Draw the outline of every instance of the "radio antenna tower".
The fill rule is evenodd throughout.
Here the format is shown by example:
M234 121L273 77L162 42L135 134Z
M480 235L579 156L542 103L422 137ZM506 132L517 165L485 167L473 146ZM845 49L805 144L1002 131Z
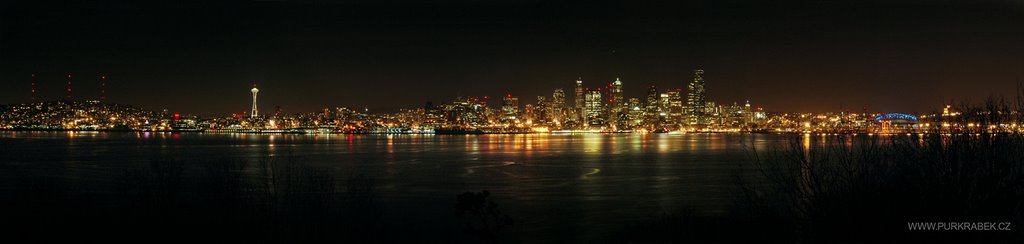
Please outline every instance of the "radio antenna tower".
M67 75L66 94L66 100L69 100L69 102L72 98L72 76L70 73Z
M37 83L36 79L36 75L34 73L32 74L31 75L31 101L34 102L36 101L36 95L37 91L36 87Z
M100 100L101 102L105 102L106 98L105 93L105 85L107 80L107 76L103 75L101 75L100 84Z

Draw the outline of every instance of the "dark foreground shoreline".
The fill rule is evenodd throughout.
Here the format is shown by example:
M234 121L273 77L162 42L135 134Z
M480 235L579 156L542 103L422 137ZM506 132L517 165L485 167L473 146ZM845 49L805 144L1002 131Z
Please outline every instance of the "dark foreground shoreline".
M601 240L611 243L689 243L693 242L776 243L1019 243L1024 239L1023 229L1015 226L1024 222L1024 151L1024 134L997 134L986 136L971 135L875 138L843 136L806 138L794 134L789 143L774 149L754 150L756 180L736 178L735 186L743 192L724 213L701 212L683 203L673 210L644 220L621 222ZM386 207L378 200L382 197L377 179L359 175L340 177L330 168L316 167L296 159L283 157L256 161L206 160L192 161L158 160L126 169L103 171L110 176L94 183L71 177L57 177L26 162L0 162L0 239L20 242L148 242L177 243L199 240L260 243L397 242L517 243L525 240L519 226L530 224L517 216L515 206L495 199L495 210L470 211L471 220L482 219L511 224L489 228L464 229L465 216L440 212L441 218L405 225L383 220L402 211ZM910 230L909 223L1010 223L1009 229L985 230ZM473 200L479 197L458 197L462 191L453 191L436 197L446 199L453 212L466 199ZM412 230L426 224L446 231L428 236ZM490 197L499 199L514 192L492 192ZM560 236L540 239L573 239ZM585 222L573 228L589 228ZM563 211L573 211L572 205ZM475 192L483 189L464 189Z

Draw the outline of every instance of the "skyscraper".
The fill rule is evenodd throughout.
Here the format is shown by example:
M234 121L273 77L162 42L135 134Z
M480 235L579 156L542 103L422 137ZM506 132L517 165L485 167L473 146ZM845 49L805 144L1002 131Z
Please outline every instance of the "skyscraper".
M555 89L552 95L552 100L549 104L550 107L549 112L550 121L560 123L564 122L565 110L564 111L565 103L565 94L563 89Z
M616 77L616 80L610 84L609 91L609 120L611 123L616 124L620 115L623 111L625 101L623 94L622 83L620 79Z
M684 124L683 117L684 109L682 96L682 92L678 89L669 89L664 93L667 95L667 99L662 102L666 103L663 105L665 109L662 112L667 114L667 121L674 125Z
M584 90L582 84L582 78L578 78L576 81L575 94L574 100L575 104L574 109L575 116L579 119L583 117L584 101Z
M585 95L585 103L583 113L583 119L585 125L589 125L600 126L604 124L603 116L603 112L604 108L602 104L601 94L601 90L587 90Z
M623 109L623 113L626 115L627 121L624 122L628 129L633 129L642 124L643 124L645 118L643 117L645 109L639 98L629 98L628 101Z
M252 96L252 100L251 117L254 118L258 116L257 101L257 95L259 91L256 86L256 85L255 81L253 84L253 88L251 90Z
M549 121L550 106L545 96L536 96L537 102L533 109L532 114L530 118L534 124L543 124Z
M511 95L511 94L507 94L503 97L503 101L501 109L502 113L501 122L514 122L517 118L519 112L518 108L518 98Z
M746 103L743 110L744 120L745 123L754 123L754 117L752 112L751 105L749 100L746 100Z
M519 116L522 120L528 123L532 123L539 116L537 116L539 112L538 109L536 109L534 105L530 104L525 104L523 112L521 116Z
M694 77L693 81L689 83L688 88L687 105L686 112L688 125L702 125L707 123L706 113L705 109L706 103L706 98L705 83L703 77L704 72L701 68L694 71Z
M653 83L651 83L648 88L646 100L646 106L650 111L652 107L657 107L659 94L656 85Z
M655 127L659 126L661 112L659 102L659 94L656 85L652 82L648 88L647 95L645 103L645 112L644 110L645 118L645 124L655 126Z
M616 79L612 84L611 88L612 88L610 92L612 96L611 99L611 103L615 105L615 107L619 108L623 107L622 106L626 101L623 97L623 92L622 85L623 85L620 79L621 78L616 78Z

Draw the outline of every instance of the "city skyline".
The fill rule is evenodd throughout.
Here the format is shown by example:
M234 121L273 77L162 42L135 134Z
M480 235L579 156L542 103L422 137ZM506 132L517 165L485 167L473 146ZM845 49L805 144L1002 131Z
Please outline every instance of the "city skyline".
M52 86L50 91L40 87L40 82L37 74L29 74L29 89L24 92L27 99L6 104L23 104L39 102L60 101L96 101L107 102L107 85L111 76L105 74L99 75L95 81L88 80L82 81L69 73L64 76L65 80L57 82L61 87ZM637 96L631 95L641 92L648 92L651 87L683 93L682 102L684 107L688 108L692 106L690 97L694 80L683 82L682 87L662 86L656 82L647 82L640 92L623 88L623 81L619 76L606 84L597 83L578 77L572 81L575 87L581 88L584 93L569 95L568 100L562 100L567 108L580 108L573 104L578 100L582 104L586 99L585 97L590 90L608 96L609 90L601 91L602 87L611 88L613 84L617 84L622 100L640 99L646 102L650 93ZM540 90L534 94L515 94L508 92L493 95L489 94L469 94L459 91L446 99L423 101L418 104L392 104L388 107L370 107L353 104L339 104L326 101L321 106L303 111L288 110L288 114L316 112L326 108L345 107L358 109L371 110L375 113L393 113L405 109L421 108L426 103L438 104L456 101L463 97L492 97L499 110L503 106L498 98L505 96L514 96L517 100L536 95L537 99L522 100L524 105L535 105L546 102L541 97L550 98ZM798 110L783 108L775 108L770 112L783 113L823 113L849 111L892 112L926 113L940 111L944 106L968 102L977 102L992 96L1001 97L1014 96L1017 87L1014 83L1013 90L1005 93L992 93L987 96L944 99L934 106L918 110L893 110L885 108L873 108L863 105L840 103L834 108L826 108L820 111ZM256 88L257 81L248 81L246 88L249 94L243 99L251 99L244 105L248 108L226 111L214 111L205 113L192 111L178 110L173 111L193 115L207 117L225 116L231 114L247 114L253 117L253 111L257 111ZM721 101L707 95L703 78L704 69L695 69L694 72L700 72L701 92L700 101L720 104L739 103L745 102L749 104L753 101L757 108L763 108L764 104L759 101L761 97L748 97L730 101ZM166 110L177 105L172 102L168 104L147 107L145 102L139 103L125 103L116 101L112 103L137 106L154 110ZM261 95L260 105L280 109L284 108L273 101L264 101ZM601 106L613 106L609 96L601 100ZM680 111L691 118L693 111ZM560 86L552 89L561 90L568 90ZM525 106L517 105L518 110L523 110ZM389 99L384 96L377 99ZM237 101L239 96L232 96ZM629 88L638 84L630 84ZM229 94L226 90L223 94Z
M978 132L1017 132L1020 112L1012 110L1007 100L991 100L985 111L970 108L969 104L946 104L941 113L906 113L849 108L823 113L805 113L769 112L761 106L746 102L720 103L708 98L704 69L694 69L692 81L684 88L659 88L654 83L648 84L646 97L625 97L622 80L617 78L606 86L589 87L581 77L576 80L571 103L567 101L563 88L553 89L550 102L545 95L536 96L536 103L521 104L519 96L508 93L498 97L461 95L448 102L427 102L421 107L408 107L392 112L370 111L366 108L328 107L313 113L286 113L278 105L270 112L260 113L257 83L252 83L250 111L224 116L203 116L164 109L160 111L141 109L129 105L111 104L103 100L106 76L100 76L101 100L74 100L72 75L66 76L65 100L37 102L35 86L31 91L33 103L15 104L0 106L0 130L119 131L149 131L255 133L437 134L530 133L745 133L812 133L835 134L880 133L884 134Z
M234 93L254 80L269 92L259 94L265 109L278 106L295 113L315 111L323 107L347 106L387 111L433 102L445 102L458 95L491 95L516 94L524 105L556 88L571 90L577 76L598 88L621 77L626 97L644 97L647 84L654 82L658 87L686 89L693 69L706 69L709 101L727 102L751 100L762 106L789 112L822 112L867 106L872 111L928 112L952 101L976 101L993 94L1009 96L1024 75L1018 66L1024 53L1024 33L1016 31L1024 5L1017 1L928 2L910 1L858 1L761 3L744 1L720 1L646 4L611 1L589 4L497 1L469 4L458 0L433 3L335 3L255 2L233 5L203 4L170 6L139 3L49 6L36 3L6 3L0 6L0 51L6 55L0 62L0 82L10 89L0 89L0 104L29 102L30 75L35 74L40 98L64 97L63 75L74 74L74 92L78 98L100 97L99 76L109 76L104 94L110 102L208 115L249 111L248 93Z

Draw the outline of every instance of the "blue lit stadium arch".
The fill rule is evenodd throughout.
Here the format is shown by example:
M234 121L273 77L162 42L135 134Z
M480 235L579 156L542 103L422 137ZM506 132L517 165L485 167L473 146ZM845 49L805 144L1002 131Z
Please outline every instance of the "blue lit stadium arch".
M912 115L901 113L889 113L880 116L874 117L876 122L888 121L897 122L910 123L914 123L918 122L918 118Z

